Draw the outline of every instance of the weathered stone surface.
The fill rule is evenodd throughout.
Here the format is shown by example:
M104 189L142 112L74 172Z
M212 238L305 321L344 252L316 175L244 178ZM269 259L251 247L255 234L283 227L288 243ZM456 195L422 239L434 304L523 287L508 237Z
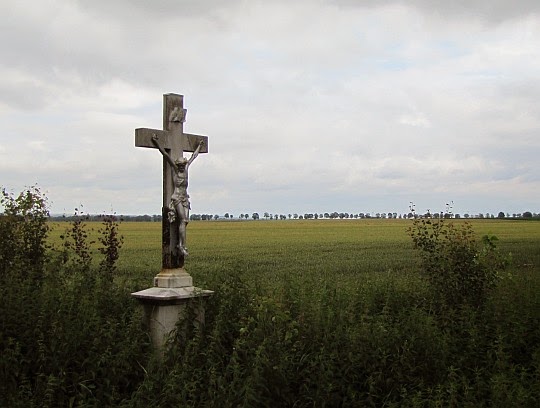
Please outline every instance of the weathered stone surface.
M155 276L154 281L154 286L162 288L175 288L192 287L193 285L192 277L182 268L176 269L166 269L162 270L159 274Z
M153 346L156 352L162 353L168 338L175 328L178 321L183 315L189 302L200 301L196 306L197 314L194 324L204 324L204 306L203 299L212 295L215 292L208 290L204 290L191 286L192 287L170 288L164 288L154 287L133 293L132 296L140 301L144 308L146 321Z
M146 303L150 303L163 305L179 303L182 301L194 298L211 296L214 292L209 290L205 290L191 286L189 287L154 287L139 291L131 294L133 297Z
M153 136L157 135L165 149L171 149L173 145L171 141L171 137L177 137L166 131L144 128L135 129L135 146L138 147L155 148L155 145L151 141ZM180 146L184 152L194 152L202 140L204 144L199 153L208 153L208 137L206 136L183 133L182 138L180 142Z

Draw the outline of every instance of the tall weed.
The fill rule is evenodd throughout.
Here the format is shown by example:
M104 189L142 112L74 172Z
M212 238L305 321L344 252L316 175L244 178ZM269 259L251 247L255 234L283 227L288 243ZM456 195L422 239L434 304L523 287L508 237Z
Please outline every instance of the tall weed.
M497 250L497 237L485 235L479 244L470 223L466 222L459 225L446 219L415 218L412 225L408 230L416 249L420 250L422 261L422 274L431 285L437 297L446 305L453 308L459 307L465 304L480 307L484 305L491 290L495 287L500 273L506 265L507 259L503 258Z

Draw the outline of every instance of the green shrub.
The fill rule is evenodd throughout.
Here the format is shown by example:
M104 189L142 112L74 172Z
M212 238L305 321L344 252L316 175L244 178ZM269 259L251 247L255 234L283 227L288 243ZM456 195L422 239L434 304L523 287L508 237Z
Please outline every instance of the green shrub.
M437 297L449 307L458 307L467 304L479 307L484 305L488 295L495 286L501 271L505 266L507 262L498 252L496 247L497 237L484 235L480 245L477 241L475 234L470 223L466 222L458 224L446 219L416 218L408 230L416 249L420 250L422 262L422 275L431 285Z
M92 253L83 218L74 221L64 238L64 244L59 250L47 247L47 214L46 201L36 188L26 190L15 199L3 190L1 201L5 211L0 218L0 388L0 406L19 407L96 406L111 406L130 396L144 375L144 366L148 359L148 339L142 327L141 311L126 290L114 284L111 279L121 241L116 232L117 224L112 217L106 220L101 231L101 252L105 258L98 267L92 260Z
M3 187L0 193L0 206L5 209L0 215L0 235L1 239L0 252L0 283L9 278L18 278L25 277L29 278L37 285L41 283L47 248L46 241L48 230L47 219L49 214L46 200L37 187L30 187L15 197ZM16 269L18 276L12 275Z
M100 262L99 269L105 281L111 284L116 270L116 263L119 257L119 252L123 243L123 237L118 233L119 225L119 219L114 215L104 215L102 218L102 227L99 231L100 235L98 239L101 245L97 250L103 255L103 259Z

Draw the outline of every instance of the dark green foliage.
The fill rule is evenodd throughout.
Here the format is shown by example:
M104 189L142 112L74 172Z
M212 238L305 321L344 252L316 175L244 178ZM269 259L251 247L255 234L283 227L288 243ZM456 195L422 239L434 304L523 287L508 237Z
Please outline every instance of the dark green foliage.
M3 234L0 246L1 260L0 291L0 406L11 407L103 406L114 405L133 393L133 385L142 380L147 359L147 338L142 329L140 312L126 291L113 284L104 284L105 279L110 283L109 276L100 276L99 270L91 266L92 256L82 220L73 223L65 239L66 244L60 251L47 248L46 202L37 189L29 189L15 199L4 192L3 201L5 212L0 221ZM103 245L118 245L119 241L111 240L111 229L115 227L105 223ZM114 253L115 248L105 248L105 254ZM108 271L114 265L107 261Z
M15 269L21 274L32 280L35 284L39 284L42 278L43 268L46 257L46 245L45 241L48 230L47 222L48 212L46 198L42 195L37 187L30 187L15 197L2 188L0 195L0 205L4 210L0 217L0 279L7 279Z
M399 284L375 283L367 290L361 285L350 291L338 291L331 286L317 287L317 282L290 280L270 297L250 279L248 271L238 271L223 280L213 282L217 295L208 301L205 326L193 325L196 305L191 316L179 323L176 335L171 342L165 366L150 373L130 401L125 401L125 406L150 407L173 406L267 407L418 406L496 406L534 406L540 395L539 379L540 327L534 304L535 295L514 305L513 299L501 297L501 303L491 304L482 310L465 306L457 310L450 309L446 316L438 316L430 311L434 301L426 290L406 291ZM510 289L508 295L517 293Z
M70 224L70 228L66 232L66 233L63 237L63 256L64 262L67 262L71 252L75 256L71 256L71 267L77 269L88 271L91 265L92 259L91 245L95 242L89 240L85 222L89 218L77 209L75 209L75 213Z
M119 251L123 243L123 237L118 233L119 221L115 215L103 215L102 222L103 227L99 230L100 234L98 239L101 245L98 249L103 256L103 258L100 264L100 270L105 278L110 284L113 280L114 274L116 270L116 262L119 257Z
M506 260L497 251L496 245L497 237L484 235L480 246L477 241L470 223L465 222L458 224L444 219L416 218L409 229L409 233L413 240L415 247L421 251L423 275L431 285L435 292L436 296L448 306L453 308L468 304L478 307L483 306L491 289L495 287L499 274L505 268Z

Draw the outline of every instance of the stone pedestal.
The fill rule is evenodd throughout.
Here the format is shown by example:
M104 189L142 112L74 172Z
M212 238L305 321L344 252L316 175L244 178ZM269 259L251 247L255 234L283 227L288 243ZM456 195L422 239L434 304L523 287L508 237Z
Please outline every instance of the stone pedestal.
M212 295L213 291L200 289L192 286L192 278L184 269L180 270L173 270L162 272L155 277L154 282L155 286L132 294L144 307L146 323L150 331L150 335L153 346L156 351L162 351L170 334L175 328L177 323L183 316L190 302L201 302L195 305L197 309L195 324L204 324L204 299Z
M184 268L177 268L175 269L163 269L159 274L155 276L154 281L154 286L160 288L178 288L191 287L193 286L192 277L186 272Z

